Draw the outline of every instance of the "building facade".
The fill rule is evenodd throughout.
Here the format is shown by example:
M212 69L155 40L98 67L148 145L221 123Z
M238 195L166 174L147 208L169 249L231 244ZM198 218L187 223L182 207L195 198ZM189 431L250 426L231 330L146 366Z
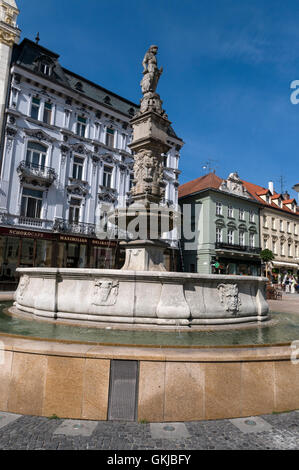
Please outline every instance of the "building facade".
M62 67L57 54L25 38L19 45L14 45L9 70L8 88L3 129L3 143L1 155L0 204L0 260L1 266L0 283L17 283L16 266L90 267L101 268L121 265L121 258L117 262L116 250L118 242L114 232L103 233L107 211L117 207L125 207L130 201L130 189L134 183L133 176L134 156L130 150L131 132L130 121L138 109L138 105ZM171 148L164 158L165 195L164 204L177 207L180 150L183 144L170 126L168 133ZM176 246L175 233L171 233L166 236L170 245Z
M268 249L272 251L275 256L273 263L273 273L282 275L286 273L298 275L299 265L299 214L297 205L295 199L290 199L289 193L279 194L274 191L273 183L271 181L268 188L264 188L248 182L243 182L248 191L257 201L261 203L260 222L261 245L263 249Z
M213 173L209 174L183 185L179 187L179 201L182 211L187 211L186 206L190 206L191 230L194 234L194 241L193 246L186 238L183 226L183 258L184 270L188 272L196 272L206 274L214 273L219 274L261 275L261 260L259 254L261 250L260 241L260 219L259 215L260 205L249 193L236 173L231 173L227 179L223 180ZM183 224L188 224L189 217L187 215Z

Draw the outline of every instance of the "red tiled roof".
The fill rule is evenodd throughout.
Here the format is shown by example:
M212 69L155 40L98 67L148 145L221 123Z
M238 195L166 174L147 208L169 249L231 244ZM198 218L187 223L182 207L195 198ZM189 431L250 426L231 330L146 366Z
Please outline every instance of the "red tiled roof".
M213 173L210 173L201 177L186 183L180 186L178 192L178 197L180 198L210 188L218 190L223 180ZM271 202L264 201L260 196L270 193L270 190L262 187L253 183L248 182L241 180L243 184L251 196L258 202L262 204L276 209L281 211L299 215L299 208L297 207L295 212L287 207L286 208L286 204L290 204L294 201L296 203L295 199L292 199L283 201L283 207L281 208L276 205L272 200L281 197L281 194L275 193L271 197Z
M270 191L269 189L263 189L263 190L256 193L259 197L260 196L268 194Z
M205 189L211 188L218 189L221 184L223 180L213 173L209 173L201 177L186 183L180 186L178 192L178 197L180 198L184 196L190 195Z
M283 204L291 204L296 200L294 198L292 199L282 201Z
M271 200L271 202L267 202L258 196L260 195L267 194L267 190L264 188L255 184L247 182L242 180L242 182L248 191L256 200L264 205L275 208L276 210L280 210L284 212L293 213L291 214L295 214L297 213L293 211L284 205L284 207L280 208ZM280 196L276 193L274 193L273 197ZM285 202L287 201L282 201Z

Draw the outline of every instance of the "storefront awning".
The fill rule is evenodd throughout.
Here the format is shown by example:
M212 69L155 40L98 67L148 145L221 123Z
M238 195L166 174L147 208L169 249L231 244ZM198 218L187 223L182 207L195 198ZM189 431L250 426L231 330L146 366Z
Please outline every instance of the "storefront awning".
M294 268L299 269L299 265L296 263L290 263L284 262L272 261L272 264L275 266L281 266L290 267Z

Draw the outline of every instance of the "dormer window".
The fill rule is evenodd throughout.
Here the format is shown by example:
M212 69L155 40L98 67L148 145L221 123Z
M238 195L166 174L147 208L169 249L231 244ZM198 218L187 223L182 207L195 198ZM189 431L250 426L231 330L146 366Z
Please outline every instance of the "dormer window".
M83 90L83 87L82 82L78 81L75 86L76 90L80 92L84 91Z
M111 105L111 100L109 96L105 96L104 101L106 104Z
M51 67L47 64L41 64L41 72L45 75L50 76L51 74Z
M133 108L131 107L128 111L128 113L130 116L134 116L135 112Z
M36 66L36 68L40 73L49 77L51 76L53 71L54 65L53 59L45 55L41 55L35 60Z

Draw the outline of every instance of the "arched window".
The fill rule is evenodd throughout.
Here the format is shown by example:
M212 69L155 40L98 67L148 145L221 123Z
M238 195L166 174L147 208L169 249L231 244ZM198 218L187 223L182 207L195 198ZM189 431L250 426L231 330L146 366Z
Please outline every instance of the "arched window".
M27 147L26 162L30 167L41 168L45 167L47 151L47 147L36 142L29 142Z

